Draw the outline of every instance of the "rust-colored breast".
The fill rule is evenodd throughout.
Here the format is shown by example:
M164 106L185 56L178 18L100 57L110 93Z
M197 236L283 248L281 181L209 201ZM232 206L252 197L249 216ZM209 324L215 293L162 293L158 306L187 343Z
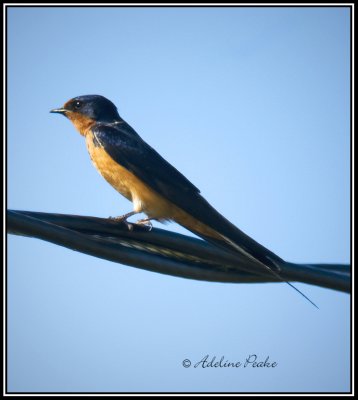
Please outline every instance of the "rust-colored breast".
M170 213L170 203L161 196L155 192L128 170L120 165L110 157L103 147L94 142L93 134L89 131L86 135L86 143L92 161L96 168L105 179L120 193L129 200L133 201L134 210L138 212L144 212L152 217L157 217L167 219Z

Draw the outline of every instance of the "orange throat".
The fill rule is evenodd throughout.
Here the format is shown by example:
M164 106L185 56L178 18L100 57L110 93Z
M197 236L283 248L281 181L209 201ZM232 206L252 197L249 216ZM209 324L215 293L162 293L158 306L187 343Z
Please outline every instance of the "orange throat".
M66 113L67 118L70 120L81 135L85 136L88 131L96 122L96 121L79 113L70 111Z

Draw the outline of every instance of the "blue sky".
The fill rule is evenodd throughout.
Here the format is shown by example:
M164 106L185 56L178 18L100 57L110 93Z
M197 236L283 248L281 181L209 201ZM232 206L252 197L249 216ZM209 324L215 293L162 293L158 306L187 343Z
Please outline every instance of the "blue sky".
M153 147L201 189L205 198L242 230L285 259L293 262L348 263L350 255L350 120L349 115L350 21L349 8L84 8L8 8L8 209L15 209L108 217L131 211L131 204L110 187L92 166L82 137L65 118L48 113L73 96L88 94L103 94L117 105L121 116ZM320 307L318 311L285 284L240 285L198 282L152 273L98 259L31 238L8 236L8 390L13 391L221 391L349 391L350 298L347 294L303 284L296 285ZM251 354L279 363L275 369L183 368L182 360L200 361L205 355L240 362ZM172 223L164 228L190 234Z

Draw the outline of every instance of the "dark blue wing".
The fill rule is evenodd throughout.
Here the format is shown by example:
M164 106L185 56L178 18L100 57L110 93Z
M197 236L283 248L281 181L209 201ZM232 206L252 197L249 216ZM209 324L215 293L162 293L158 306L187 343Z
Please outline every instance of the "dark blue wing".
M198 194L199 190L189 180L170 164L145 142L139 136L125 121L111 125L98 125L91 129L95 138L111 157L118 163L130 171L158 193L171 200L173 196L177 197L179 193L192 194Z

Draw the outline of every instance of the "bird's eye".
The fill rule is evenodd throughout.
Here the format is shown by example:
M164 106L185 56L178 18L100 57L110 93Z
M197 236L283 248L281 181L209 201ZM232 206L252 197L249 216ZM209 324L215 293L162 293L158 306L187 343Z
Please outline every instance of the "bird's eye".
M82 105L82 102L78 101L77 100L74 104L75 109L80 109Z

